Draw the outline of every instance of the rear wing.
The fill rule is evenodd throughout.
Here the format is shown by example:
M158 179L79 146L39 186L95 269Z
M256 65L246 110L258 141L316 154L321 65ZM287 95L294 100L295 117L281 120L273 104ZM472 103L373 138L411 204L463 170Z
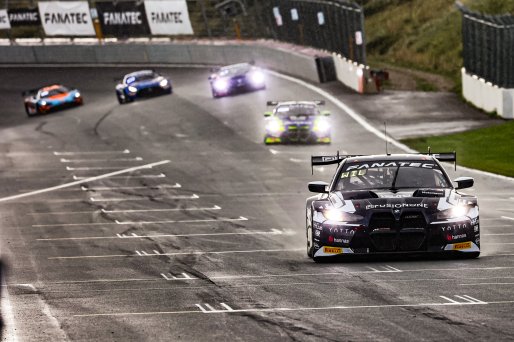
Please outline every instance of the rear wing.
M352 157L361 157L367 155L340 155L338 151L336 155L316 156L311 156L311 169L313 174L314 166L321 166L335 164L339 164L346 159ZM430 148L428 153L412 153L409 155L425 155L433 157L439 161L444 162L454 162L454 166L456 171L456 166L457 156L455 151L449 152L431 153Z
M40 88L36 88L38 89L34 89L23 91L21 94L22 97L33 96L37 94L39 92Z
M280 104L281 103L286 102L290 102L288 101L267 101L267 106L276 106ZM321 106L325 105L325 101L323 100L315 100L311 101L305 101L308 102L312 102L316 104L317 105ZM300 102L302 101L297 101Z

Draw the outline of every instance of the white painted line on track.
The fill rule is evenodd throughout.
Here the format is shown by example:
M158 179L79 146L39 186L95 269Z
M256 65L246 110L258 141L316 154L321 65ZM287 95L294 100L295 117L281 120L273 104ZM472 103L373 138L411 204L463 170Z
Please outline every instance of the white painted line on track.
M125 150L119 151L69 151L63 152L55 151L52 153L56 156L64 156L85 155L92 155L113 154L130 154L130 150L126 149Z
M1 294L1 304L0 302L3 325L1 331L2 341L17 342L18 340L16 325L16 321L14 315L13 307L11 302L10 297L5 280L5 270L0 270L1 274L1 283L2 287Z
M31 226L35 228L48 227L64 227L83 226L98 226L111 225L115 225L118 223L114 222L107 222L101 223L95 222L97 223L72 223L52 224L36 224Z
M38 194L50 192L65 188L67 188L85 183L91 182L102 179L109 178L113 176L131 172L145 168L151 168L169 163L170 163L170 160L164 160L162 161L148 164L129 168L105 174L93 177L91 177L69 183L63 184L56 186L48 188L33 191L26 193L11 196L0 198L0 202L4 202L16 199L37 195Z
M490 282L490 283L485 282L483 283L467 283L457 284L460 286L483 286L500 285L514 285L514 282L506 283L494 283Z
M109 187L89 187L83 186L82 185L81 190L86 191L105 191L128 190L146 190L146 189L150 190L173 189L175 189L182 188L181 184L177 183L176 183L172 185L166 184L161 185L139 186L131 186Z
M194 207L174 208L152 209L129 209L109 210L101 209L101 212L106 213L130 213L153 212L158 212L191 211L205 211L220 210L222 209L219 205L215 205L211 207Z
M182 275L176 276L175 276L169 273L166 274L162 273L160 274L164 279L168 281L175 280L181 281L190 280L197 280L200 278L192 277L188 274L184 272L180 274Z
M90 197L90 201L93 202L111 202L132 201L147 201L152 199L154 200L177 199L185 199L183 200L190 199L197 199L201 198L198 195L194 194L192 195L179 195L175 196L155 197L150 198L148 197L130 197L112 198L108 198Z
M512 217L505 216L501 216L502 219L514 221L514 218Z
M225 218L203 219L177 220L171 220L149 221L123 221L115 220L115 223L121 225L126 225L157 224L180 223L199 223L222 222L229 222L244 221L248 221L248 218L241 216L238 218Z
M406 145L386 135L372 125L360 114L355 111L340 100L326 91L316 86L302 80L270 70L267 70L268 73L278 77L300 85L317 93L326 98L353 119L365 129L380 138L408 153L418 153ZM459 168L463 170L507 181L514 182L514 178L483 171L465 167L459 165Z
M306 248L297 248L295 249L280 249L258 250L245 250L223 251L217 251L205 252L201 251L185 252L163 253L155 254L137 251L133 254L104 255L76 256L50 257L47 258L50 260L61 259L81 259L104 258L113 258L136 257L143 257L166 256L196 255L221 255L225 254L262 253L278 253L293 252L304 251Z
M384 309L397 308L422 307L455 306L482 305L491 305L514 304L514 300L506 301L497 301L485 302L473 298L473 300L459 301L448 301L431 303L409 304L392 304L370 305L351 305L347 306L343 305L337 306L311 307L304 307L288 308L284 307L278 308L250 308L246 309L218 310L214 309L214 311L205 308L199 304L194 305L200 310L189 310L142 312L118 312L87 314L75 314L74 317L83 317L122 316L139 316L177 314L231 314L255 312L262 313L290 312L301 311L317 311L340 310ZM207 307L208 303L203 305Z
M136 239L159 238L170 238L193 237L218 236L250 235L283 235L290 236L296 234L291 230L284 230L272 229L269 231L252 231L240 232L218 233L202 233L180 234L163 234L143 235L139 235L135 233L131 233L131 235L119 234L112 236L102 236L80 237L52 238L39 238L35 241L55 241L78 240L91 240L114 239ZM402 272L400 271L388 271L391 272Z
M66 170L69 171L84 171L103 170L115 170L123 168L127 166L114 166L112 167L108 166L88 167L74 167L66 166ZM144 167L144 165L142 165L141 169L147 168L149 167Z
M132 179L145 178L164 178L167 176L163 173L159 173L161 174L140 175L129 176L119 177L108 177L111 179L127 179L127 177ZM94 178L97 176L79 176L73 175L73 179L78 180L86 180L90 178Z
M77 163L96 162L118 162L125 161L123 162L136 161L141 161L144 159L141 157L136 157L132 158L127 158L99 159L71 159L61 158L60 161L62 163Z
M25 214L29 215L64 215L83 214L92 214L97 213L100 211L98 210L91 210L87 211L63 211L57 212L59 211L53 212L29 212Z

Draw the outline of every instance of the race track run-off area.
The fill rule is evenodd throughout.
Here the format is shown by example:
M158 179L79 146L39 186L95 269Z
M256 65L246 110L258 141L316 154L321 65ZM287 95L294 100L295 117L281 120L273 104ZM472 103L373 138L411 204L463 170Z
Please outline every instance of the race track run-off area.
M476 186L468 191L479 197L482 253L479 259L375 259L349 262L315 263L306 256L305 207L308 181L330 181L335 167L317 168L311 176L310 156L314 154L380 154L386 152L383 140L313 88L268 72L267 89L213 100L208 81L208 68L158 68L173 81L174 93L119 106L112 81L133 69L129 68L64 68L0 68L1 131L0 140L0 160L1 254L6 268L2 286L2 314L5 325L3 339L8 341L63 340L162 341L235 341L458 340L514 340L514 205L514 181L447 166L450 177L474 176ZM264 146L264 115L267 100L325 100L332 114L333 144L313 146ZM46 83L61 83L81 89L84 106L27 119L20 92ZM389 152L404 152L392 143Z

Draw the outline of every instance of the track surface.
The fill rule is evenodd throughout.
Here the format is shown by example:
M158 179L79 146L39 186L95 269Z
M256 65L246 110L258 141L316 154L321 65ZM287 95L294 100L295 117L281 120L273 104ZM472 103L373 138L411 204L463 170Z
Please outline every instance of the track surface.
M218 340L270 341L275 340L514 340L514 206L514 183L474 174L481 207L483 256L475 260L395 260L316 264L305 256L304 205L308 180L330 180L333 167L310 174L309 156L314 153L333 153L336 149L352 153L384 153L384 143L328 102L335 130L333 146L278 146L269 148L262 144L264 101L275 99L320 99L317 94L291 82L269 75L268 90L215 100L211 98L205 69L161 69L173 79L175 94L119 106L115 100L113 79L132 69L112 68L86 69L24 68L0 70L1 132L0 136L1 198L148 163L170 160L168 164L69 188L1 203L1 251L10 268L4 291L3 314L8 324L9 339L28 340ZM80 87L86 101L83 107L30 119L24 115L20 91L52 81Z

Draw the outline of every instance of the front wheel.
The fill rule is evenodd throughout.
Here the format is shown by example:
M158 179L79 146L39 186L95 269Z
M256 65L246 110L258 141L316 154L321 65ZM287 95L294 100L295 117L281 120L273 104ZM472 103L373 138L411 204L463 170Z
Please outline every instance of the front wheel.
M307 256L311 258L314 258L314 243L313 239L312 218L312 211L308 209L307 208L306 215L306 226L307 246Z
M31 113L31 112L28 105L25 105L25 110L28 117L32 117L34 114L35 113Z

